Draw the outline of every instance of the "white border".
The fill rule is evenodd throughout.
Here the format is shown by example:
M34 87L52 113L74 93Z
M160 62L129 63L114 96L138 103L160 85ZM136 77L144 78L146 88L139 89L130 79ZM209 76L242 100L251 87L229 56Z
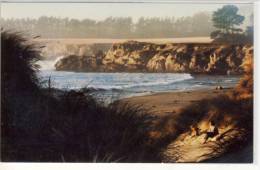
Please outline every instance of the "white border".
M214 1L203 0L195 1L197 0L191 1L186 0L180 1L161 0L160 2L180 2L185 3L194 2L203 3L207 2L213 3L215 2L220 3L253 3L253 1L255 5L254 12L254 61L255 68L254 66L254 164L228 164L216 163L218 164L210 163L204 164L206 163L172 164L166 164L154 163L150 164L138 163L132 164L128 163L124 164L120 163L0 163L0 170L66 170L75 169L79 170L94 169L99 170L103 169L110 170L129 169L133 170L142 169L158 169L162 170L177 169L186 170L190 169L194 170L198 169L199 170L222 170L226 169L247 170L260 170L259 161L260 163L259 154L259 146L258 146L260 139L259 130L260 116L257 114L260 114L260 101L257 96L259 96L260 90L256 89L259 87L260 60L259 58L260 44L259 42L260 38L260 34L259 30L260 28L259 24L260 18L260 1L246 0L236 1L225 0L227 1ZM57 0L53 1L47 0L37 0L36 2L75 2L76 1L63 0ZM75 0L78 2L117 2L115 1L108 0L88 1L81 1ZM32 2L34 1L20 0L8 0L8 2ZM158 0L151 0L149 1L140 1L143 2L159 2ZM122 2L135 2L137 1L126 0L122 0ZM4 0L0 0L0 2L7 2Z
M0 0L0 2L11 3L195 3L193 2L200 3L205 3L209 4L224 3L222 4L229 3L238 4L249 3L253 3L259 0Z

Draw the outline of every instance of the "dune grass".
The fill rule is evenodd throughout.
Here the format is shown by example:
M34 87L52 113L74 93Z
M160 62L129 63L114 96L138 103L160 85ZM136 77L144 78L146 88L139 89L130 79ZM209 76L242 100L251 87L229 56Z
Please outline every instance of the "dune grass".
M36 75L38 67L35 63L40 57L40 51L37 46L29 43L26 38L17 33L1 32L2 65L1 88L2 93L1 98L1 121L2 125L1 130L1 161L63 162L142 162L160 161L157 156L158 150L148 141L150 140L149 133L153 119L147 111L138 106L120 105L116 104L105 106L93 99L90 95L77 91L66 91L56 94L55 90L42 88L39 80Z

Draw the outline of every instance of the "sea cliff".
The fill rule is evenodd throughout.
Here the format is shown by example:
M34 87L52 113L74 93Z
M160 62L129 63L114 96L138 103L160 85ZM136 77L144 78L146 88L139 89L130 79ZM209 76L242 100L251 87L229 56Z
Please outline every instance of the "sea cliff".
M240 74L244 72L241 66L247 50L253 49L252 45L241 45L198 43L184 43L176 44L172 43L162 44L132 41L128 41L123 43L114 43L108 51L99 51L99 53L89 55L84 53L68 55L59 60L55 65L56 71L67 71L90 72L165 72L178 73L207 74Z

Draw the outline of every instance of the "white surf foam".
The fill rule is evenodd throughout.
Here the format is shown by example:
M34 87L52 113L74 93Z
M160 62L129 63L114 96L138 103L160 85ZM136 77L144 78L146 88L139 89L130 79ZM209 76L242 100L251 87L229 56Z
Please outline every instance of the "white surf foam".
M64 57L65 56L60 56L58 57L54 60L41 60L36 63L40 66L40 70L55 70L55 63Z
M46 78L51 77L56 85L57 88L62 88L77 89L87 87L98 89L111 90L119 90L130 89L134 90L136 88L140 88L162 86L169 85L186 80L194 78L190 74L174 73L79 73L59 71L60 72L48 70L42 70L41 74L40 74L42 78Z

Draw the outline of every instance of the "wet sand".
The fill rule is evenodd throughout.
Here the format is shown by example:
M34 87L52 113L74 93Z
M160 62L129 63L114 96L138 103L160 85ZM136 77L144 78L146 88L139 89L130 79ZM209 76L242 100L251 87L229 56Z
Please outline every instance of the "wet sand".
M165 116L165 115L173 113L178 112L178 110L192 103L198 102L199 100L203 99L212 98L225 93L232 90L232 88L228 88L220 90L218 90L211 88L213 89L194 90L190 91L176 92L166 92L143 96L133 97L122 99L121 102L128 102L129 104L140 105L152 111L152 113L158 116Z

